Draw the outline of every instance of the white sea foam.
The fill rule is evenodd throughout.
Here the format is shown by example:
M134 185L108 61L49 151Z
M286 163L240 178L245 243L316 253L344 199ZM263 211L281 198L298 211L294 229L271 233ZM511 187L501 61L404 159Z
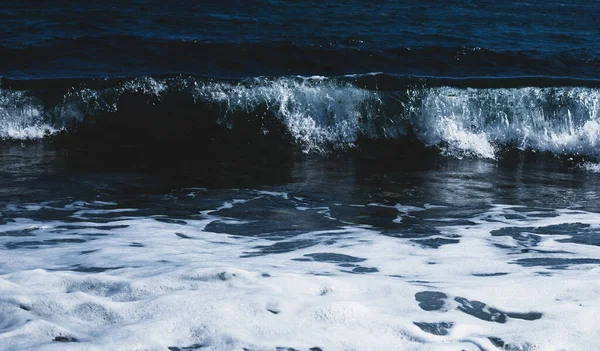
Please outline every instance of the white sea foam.
M283 192L264 191L257 191L257 193L265 195L280 197L286 200L290 198L289 197L287 193Z
M232 221L210 211L173 223L146 217L119 217L107 223L88 222L84 217L75 223L26 219L27 209L22 209L24 217L2 225L0 236L0 350L161 350L202 345L206 350L276 350L277 346L305 350L316 347L326 350L499 350L492 342L496 337L517 350L596 350L600 344L600 303L597 297L600 289L598 264L573 264L563 269L515 264L519 259L556 258L600 258L599 247L559 241L567 236L535 234L541 238L534 251L511 255L510 246L518 253L522 243L509 235L493 236L489 233L504 228L522 228L525 237L529 228L571 223L587 224L600 230L598 214L572 210L554 210L555 216L528 216L518 207L496 205L487 212L470 218L470 223L440 226L438 237L458 238L457 242L434 249L419 245L415 240L388 236L362 225L310 232L277 241L285 245L312 240L315 245L272 254L247 255L274 244L272 239L255 236L239 236L210 232L208 225L220 222L238 226L248 222ZM505 313L542 313L535 321L509 317L505 323L489 322L460 310L484 303L483 314L497 309ZM446 294L439 309L427 311L420 307L415 294L428 290ZM452 323L445 335L435 335L424 331L414 323ZM88 206L96 216L104 205L108 216L114 216L114 203L78 204L77 209ZM395 205L403 215L440 208L436 206L419 207ZM226 210L258 200L251 192L245 201L228 201L218 208ZM298 200L265 192L261 194L296 204ZM51 341L57 337L73 342ZM462 297L472 305L461 305Z
M26 140L27 139L39 139L50 134L56 133L59 130L45 121L42 114L43 108L40 102L26 93L21 91L10 91L0 90L0 139Z
M585 162L581 164L581 168L594 173L600 173L600 163L586 162Z
M109 88L93 89L84 87L68 89L61 101L53 105L44 103L31 91L0 90L0 139L36 139L70 127L73 123L107 112L117 112L121 95L128 93L140 94L146 97L148 105L160 103L168 93L186 94L202 106L212 106L211 113L218 113L218 123L232 128L240 114L260 122L269 116L280 120L293 140L306 152L324 152L331 149L343 149L353 147L360 136L376 139L399 139L407 137L412 129L424 144L440 148L445 154L457 157L471 156L485 158L495 158L499 150L507 146L527 150L551 152L560 155L577 155L599 158L598 146L600 142L600 90L596 88L578 87L534 87L491 89L456 88L452 87L399 88L398 92L388 93L367 89L339 79L320 77L287 77L269 78L261 77L232 82L179 77L175 78L136 78ZM269 126L265 124L263 134L270 134Z
M273 112L283 122L294 139L301 144L305 151L323 151L326 146L331 145L340 148L352 147L358 136L376 116L383 103L378 92L360 88L347 83L339 83L329 80L325 82L323 77L296 77L275 79L257 78L251 81L237 84L223 83L202 84L197 86L194 98L206 101L222 102L227 109L223 116L222 124L230 123L229 114L244 111L250 113L263 105Z
M511 145L536 151L547 151L560 155L569 154L595 156L600 156L597 146L600 141L600 93L599 89L574 87L556 88L539 88L535 87L504 89L464 89L444 87L436 88L417 89L412 91L408 111L415 123L419 137L426 143L432 145L441 145L443 150L453 156L470 155L487 158L494 158L498 146Z

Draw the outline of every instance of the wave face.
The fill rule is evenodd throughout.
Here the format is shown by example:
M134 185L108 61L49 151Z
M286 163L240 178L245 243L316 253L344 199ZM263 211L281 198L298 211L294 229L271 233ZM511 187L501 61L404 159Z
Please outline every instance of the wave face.
M65 81L3 81L0 91L0 138L17 140L38 139L55 135L74 135L84 130L88 133L118 132L121 138L142 138L152 128L160 141L191 138L201 129L206 136L207 129L244 132L249 141L267 137L281 138L280 143L289 142L306 153L319 153L355 147L360 139L401 141L415 137L422 145L437 147L445 154L457 157L472 156L494 159L501 150L508 148L596 158L600 155L597 145L600 141L600 89L592 81L584 86L553 86L558 82L546 82L549 86L522 86L528 80L508 81L439 81L375 75L332 77L265 77L240 80L218 80L199 77L170 77Z

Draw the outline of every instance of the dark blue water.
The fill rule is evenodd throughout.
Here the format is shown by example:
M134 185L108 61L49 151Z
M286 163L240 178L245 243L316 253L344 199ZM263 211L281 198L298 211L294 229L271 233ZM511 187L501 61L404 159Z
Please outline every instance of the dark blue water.
M325 76L375 72L404 75L471 77L475 76L494 77L543 75L598 79L600 70L600 45L597 40L600 26L600 6L595 2L550 2L536 1L506 3L493 1L447 1L442 3L415 1L338 1L334 2L260 1L180 2L173 4L155 1L102 1L86 4L64 1L5 4L0 19L3 30L0 39L0 71L2 76L23 79L79 77L142 76L170 73L188 73L222 77L241 77L259 75L317 74Z

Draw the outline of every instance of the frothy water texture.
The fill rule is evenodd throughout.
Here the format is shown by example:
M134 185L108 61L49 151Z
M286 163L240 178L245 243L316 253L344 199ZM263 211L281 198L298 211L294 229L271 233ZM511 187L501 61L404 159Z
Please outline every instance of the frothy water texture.
M455 217L453 206L432 204L335 203L305 194L248 190L217 191L193 189L155 199L166 204L206 209L180 216L107 202L88 202L6 205L3 210L0 300L2 323L0 349L45 349L252 350L384 350L399 349L482 350L593 349L598 337L598 237L600 222L598 214L581 210L534 209L522 206L492 204L485 209Z
M510 148L598 159L597 145L600 134L600 93L598 88L574 87L461 88L448 86L436 87L420 86L413 84L396 86L393 90L376 89L378 82L372 75L334 78L315 77L259 78L247 79L235 82L187 77L163 78L141 78L111 83L94 80L56 90L53 101L47 101L34 90L2 89L0 135L5 139L38 139L63 131L75 130L78 124L89 122L100 123L123 110L126 115L142 113L139 123L157 123L142 116L149 106L163 106L164 113L158 118L171 119L181 105L170 105L173 96L183 96L193 111L192 118L198 121L214 120L216 124L231 129L240 124L240 119L263 125L261 132L264 137L273 131L265 121L270 118L283 125L285 132L302 151L309 153L322 153L334 150L353 148L360 137L376 140L405 140L415 136L422 145L438 147L445 154L457 157L471 156L494 159L500 150ZM100 84L109 85L103 88L87 87ZM132 95L139 98L130 101Z
M22 91L14 91L0 90L0 139L7 139L23 140L32 139L40 139L49 134L57 132L49 123L44 122L43 107L33 98Z

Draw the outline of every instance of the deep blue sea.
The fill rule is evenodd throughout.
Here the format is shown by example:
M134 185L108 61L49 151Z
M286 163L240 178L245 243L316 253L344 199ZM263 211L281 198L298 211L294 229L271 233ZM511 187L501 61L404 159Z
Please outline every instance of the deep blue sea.
M472 351L599 350L600 342L600 2L588 1L308 1L95 1L87 3L61 0L2 3L0 16L0 350L306 351L423 350Z

